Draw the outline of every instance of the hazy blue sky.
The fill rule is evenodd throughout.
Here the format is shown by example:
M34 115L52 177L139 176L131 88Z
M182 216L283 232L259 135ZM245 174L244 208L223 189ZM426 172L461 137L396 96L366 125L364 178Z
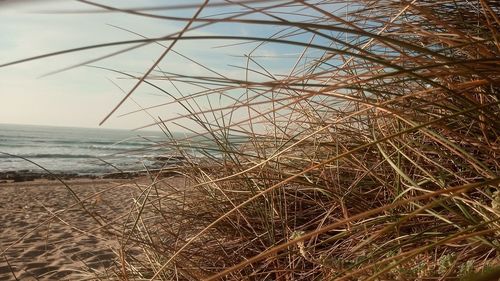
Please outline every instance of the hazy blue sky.
M96 127L132 87L136 81L113 72L84 66L48 76L43 75L123 49L128 45L96 49L67 54L0 68L0 123L12 123L88 127ZM147 18L119 13L60 13L64 11L82 11L96 8L76 1L64 0L43 1L11 0L0 4L0 64L60 50L108 42L143 39L137 35L117 28L127 29L150 38L168 35L181 30L186 23ZM219 41L213 40L193 41L187 40L176 43L174 50L229 77L240 80L246 78L245 67L247 60L243 55L249 54L258 43L229 46L225 46L239 41ZM103 127L133 129L153 122L151 117L143 112L122 116L120 115L146 107L169 102L173 99L148 85L142 85L124 105L105 123ZM122 71L138 76L148 69L166 48L154 43L126 53L90 64ZM258 58L258 65L250 66L261 71L261 66L273 73L285 77L302 52L302 48L271 44L267 44L251 54ZM188 32L186 35L226 35L267 37L284 28L279 26L219 24ZM160 65L162 71L197 76L217 76L171 51ZM103 0L98 2L123 7L149 7L157 5L171 5L192 3L199 4L203 1L175 1ZM154 82L171 95L188 95L204 90L203 86L195 86L178 82L175 89L168 80ZM148 112L155 118L159 116L164 120L187 113L180 105L172 104ZM241 6L218 8L208 7L199 17L205 17L228 12L242 12ZM178 16L192 17L196 8L177 10L163 10L154 12ZM228 100L220 99L215 95L211 100L212 107L227 105ZM309 34L295 36L291 39L307 42L313 37ZM269 79L254 71L248 78L252 80ZM197 101L203 109L208 108L208 102L204 98ZM293 20L294 16L287 15L287 19ZM309 54L320 50L307 50ZM244 93L234 92L235 97Z
M95 127L124 95L118 86L127 91L131 88L133 81L128 80L115 73L87 67L81 67L46 77L40 78L44 74L98 57L123 48L115 47L74 53L0 68L0 123L42 124L49 125ZM0 64L49 52L92 44L124 40L139 39L138 36L116 28L111 25L133 30L149 37L164 35L180 30L185 23L159 20L114 13L90 14L49 14L40 12L89 9L89 6L73 1L13 1L9 3L24 3L0 6ZM187 41L178 43L174 49L203 63L234 77L242 77L243 70L228 66L232 64L245 65L245 59L233 55L243 55L251 46L240 46L225 48L212 48L232 42L203 42ZM165 49L157 44L152 44L116 57L97 62L92 64L134 73L144 72ZM130 100L103 126L111 128L133 128L152 122L149 116L143 113L119 117L123 113L139 108ZM175 54L170 54L161 64L162 70L180 73L207 75L205 70ZM221 33L237 35L270 33L257 27L248 27L236 25L220 25L213 27L191 32L191 34L214 34ZM167 102L171 99L148 86L143 86L132 96L142 107ZM177 104L150 111L155 116L160 115L164 119L185 113ZM127 1L130 6L146 6L166 2L164 1ZM178 15L192 16L195 9L169 12ZM186 94L198 90L184 84L182 91ZM165 1L169 4L182 3L200 3L200 1ZM166 82L158 83L168 91L174 91L170 84ZM273 49L264 49L261 54L273 55ZM111 1L101 1L105 3L114 3ZM113 1L117 4L124 1Z
M45 73L78 63L110 51L100 50L79 53L25 63L0 69L0 123L18 123L94 127L98 122L120 97L120 93L106 78L113 78L113 75L91 69L83 68L76 69L49 77L37 78ZM122 15L50 15L33 13L34 11L70 8L80 8L84 5L69 1L52 2L35 5L31 3L22 5L13 5L0 8L0 61L5 62L68 48L81 46L89 44L123 39L130 36L107 25L107 23L121 25L135 23ZM114 117L107 126L114 127L127 127L130 122L137 123L138 120L118 120ZM130 67L139 69L141 60L128 61ZM148 23L141 22L141 27Z

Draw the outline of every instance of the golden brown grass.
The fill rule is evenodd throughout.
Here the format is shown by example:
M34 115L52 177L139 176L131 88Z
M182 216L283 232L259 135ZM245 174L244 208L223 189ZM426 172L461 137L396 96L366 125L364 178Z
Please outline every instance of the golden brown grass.
M123 247L142 247L142 256L130 255L123 251L112 279L134 280L457 280L475 272L488 271L483 280L498 278L499 226L500 81L499 6L495 1L335 1L297 1L228 1L215 5L239 9L237 13L215 17L197 17L200 12L213 6L209 1L195 8L197 12L192 18L165 16L153 9L125 10L84 1L104 10L186 22L181 32L162 37L110 43L49 54L43 57L91 48L125 44L165 44L165 52L140 76L113 69L122 76L138 80L124 100L141 84L147 84L172 97L171 103L178 103L184 111L179 117L155 121L170 137L169 126L176 123L193 134L185 139L171 138L162 145L174 148L189 160L179 171L193 182L191 189L156 188L154 176L149 188L137 202L137 208L124 233ZM301 48L289 69L279 72L264 65L257 56L245 53L246 63L241 77L230 77L198 62L211 76L179 75L157 66L177 42L210 40L255 44L255 50L274 45ZM190 36L186 32L222 23L229 23L283 28L270 37L244 36L236 34ZM194 93L169 94L155 83L192 84L201 89ZM219 106L213 101L220 97L231 102ZM193 157L193 148L205 157ZM297 14L310 15L306 20ZM199 105L202 98L208 106Z

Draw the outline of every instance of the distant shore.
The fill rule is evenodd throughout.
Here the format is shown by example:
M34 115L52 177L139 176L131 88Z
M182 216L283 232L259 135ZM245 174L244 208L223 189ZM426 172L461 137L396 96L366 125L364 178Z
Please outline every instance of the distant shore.
M81 174L69 172L59 172L50 174L45 172L41 172L28 170L20 170L18 171L12 171L0 172L0 183L21 182L31 181L38 180L54 180L89 179L126 179L139 177L144 174L140 172L119 172L115 173L95 174Z
M167 167L167 168L144 171L127 171L108 173L97 173L93 174L87 173L83 174L72 172L61 172L49 173L41 171L24 170L14 171L0 171L0 184L5 183L25 182L39 180L47 180L51 181L60 180L85 179L129 179L138 178L146 175L150 172L160 172L165 176L176 175L175 167Z

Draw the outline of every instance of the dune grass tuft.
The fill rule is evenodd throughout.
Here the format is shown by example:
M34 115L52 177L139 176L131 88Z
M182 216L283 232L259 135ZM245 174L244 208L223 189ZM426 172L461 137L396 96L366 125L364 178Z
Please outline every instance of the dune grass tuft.
M165 194L150 202L148 207L154 219L144 222L132 235L148 257L124 266L123 279L138 277L165 280L217 280L411 280L428 278L456 280L498 265L499 235L498 187L499 183L499 82L498 5L485 1L352 1L297 1L277 5L274 1L259 6L241 2L230 4L265 17L247 18L244 12L225 18L191 18L192 22L207 24L232 23L282 27L273 36L260 38L226 34L208 37L186 36L177 40L233 39L257 44L255 51L272 44L288 45L302 50L295 53L293 67L277 74L260 63L258 55L246 54L245 77L231 78L217 73L204 77L159 73L147 81L167 79L182 83L188 80L205 90L176 100L187 110L187 115L158 123L165 127L188 117L201 128L192 138L180 141L173 138L169 144L186 156L194 149L206 157L186 164L183 174L193 182L188 190L164 190ZM202 108L197 103L199 96L232 97L231 106ZM212 145L200 145L201 138ZM298 21L299 14L310 16Z
M167 16L161 8L126 10L83 1L107 12L119 12L184 23L182 31L164 37L146 38L109 44L162 44L166 52L141 75L112 70L124 77L146 84L171 97L170 104L177 104L183 112L177 117L154 121L169 137L162 145L187 159L176 171L190 182L184 187L164 185L161 175L151 174L151 185L144 189L120 238L123 250L110 278L124 280L457 280L485 271L480 280L498 280L500 236L499 184L500 124L500 6L494 1L362 1L246 1L206 2L201 6L179 8L195 8L194 17ZM246 63L238 68L238 76L223 73L194 59L184 58L205 69L207 75L181 74L169 69L160 69L159 62L180 43L193 40L201 43L216 40L225 46L242 44L256 48L241 57ZM242 25L257 29L273 27L277 31L271 36L244 36L233 30L225 34L195 33L219 24ZM270 47L293 50L268 56L291 61L286 68L269 66L259 51ZM159 85L164 83L189 85L198 91L168 93ZM231 9L232 13L208 16L202 12L213 7ZM190 132L185 138L174 137L170 130L175 124Z

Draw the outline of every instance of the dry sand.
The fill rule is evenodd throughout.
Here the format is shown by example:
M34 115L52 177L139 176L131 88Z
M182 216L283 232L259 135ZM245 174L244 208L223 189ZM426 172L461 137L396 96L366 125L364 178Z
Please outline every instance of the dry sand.
M112 221L127 214L133 203L132 199L140 193L140 185L131 182L146 181L145 179L127 180L88 180L81 179L66 181L79 198L85 201L87 212L77 203L68 188L56 181L39 180L32 182L10 183L0 183L0 280L60 280L81 280L93 277L88 272L94 270L102 271L114 262L119 246L116 236L102 230L99 225L113 222L116 232L120 232L120 220ZM94 195L104 190L101 195ZM92 216L96 217L98 222Z

